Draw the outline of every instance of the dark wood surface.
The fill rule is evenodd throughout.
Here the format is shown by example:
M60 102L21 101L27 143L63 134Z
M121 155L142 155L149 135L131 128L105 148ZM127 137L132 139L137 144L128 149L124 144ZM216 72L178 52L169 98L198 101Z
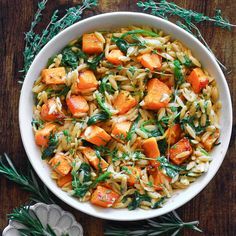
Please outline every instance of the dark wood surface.
M19 70L22 66L23 62L22 54L24 46L24 33L28 30L34 14L37 8L37 0L0 0L0 53L1 53L0 74L0 154L6 152L13 159L16 166L26 172L26 166L27 158L21 140L18 124L18 103L21 87L17 82L20 77ZM205 231L202 235L211 236L232 236L236 235L236 160L235 154L236 150L235 135L235 131L236 119L234 118L232 138L227 155L220 169L215 177L203 191L196 197L177 211L185 221L196 220L200 220L200 227ZM227 78L231 93L234 109L236 105L236 30L231 31L231 32L202 25L201 29L205 38L217 56L231 71ZM0 229L2 230L7 224L7 215L16 207L28 201L28 194L20 189L17 185L1 177L0 180ZM236 23L236 1L224 0L175 0L179 5L199 11L211 16L216 8L221 8L230 21ZM97 219L75 210L59 201L58 202L63 208L73 213L84 228L85 235L93 236L98 235L103 235L104 223L110 223L100 219ZM96 10L87 12L83 17L87 17L105 12L120 11L138 11L136 4L137 1L119 0L101 0L99 6ZM47 7L44 13L43 23L40 27L44 27L53 10L58 8L63 9L79 2L75 0L49 0ZM189 231L185 231L183 234L187 236L199 234ZM129 223L123 223L124 227Z

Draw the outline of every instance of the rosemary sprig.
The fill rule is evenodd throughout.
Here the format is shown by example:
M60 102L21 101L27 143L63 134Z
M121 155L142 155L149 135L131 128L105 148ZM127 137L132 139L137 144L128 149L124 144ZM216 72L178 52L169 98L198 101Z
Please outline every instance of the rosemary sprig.
M198 232L202 232L202 230L198 228L199 221L185 222L183 222L183 221L178 215L175 211L172 212L167 214L151 220L151 219L145 221L145 223L140 224L140 222L134 226L128 227L126 225L125 229L120 226L112 225L109 224L105 229L104 235L108 236L153 236L160 235L177 236L184 229L190 229Z
M202 35L196 24L203 22L208 22L213 23L214 26L220 27L229 30L233 27L236 27L236 25L230 23L227 19L223 18L221 10L216 10L214 17L210 17L198 12L183 8L172 2L169 2L165 0L156 1L152 0L146 1L140 1L136 4L145 11L149 10L151 14L165 19L169 20L169 17L173 16L177 16L180 20L176 21L176 24L190 33L196 36L207 48L213 55L215 57L212 51ZM220 66L226 71L226 67L216 58Z
M11 220L15 221L25 226L24 228L18 229L20 235L25 236L56 236L56 234L53 230L48 224L44 227L40 220L37 216L33 211L30 211L30 207L28 206L21 206L23 207L15 208L11 214L8 214L8 219Z
M25 175L17 171L9 157L5 154L4 153L4 157L0 156L0 173L10 180L18 184L25 190L31 193L30 199L33 201L38 202L50 203L54 203L54 202L50 196L50 194L45 186L40 186L37 181L33 172L31 168L29 174L30 175ZM5 158L6 164L4 164L4 160Z
M31 64L35 57L42 48L56 35L61 31L70 26L76 22L81 19L81 16L84 10L89 9L97 5L97 0L83 0L81 5L67 9L65 15L59 18L58 14L59 10L55 10L52 15L50 21L44 30L39 34L37 34L33 31L42 18L42 12L45 8L48 0L43 0L38 3L38 9L31 24L30 30L25 34L25 48L23 53L24 59L24 63L22 71L24 78Z

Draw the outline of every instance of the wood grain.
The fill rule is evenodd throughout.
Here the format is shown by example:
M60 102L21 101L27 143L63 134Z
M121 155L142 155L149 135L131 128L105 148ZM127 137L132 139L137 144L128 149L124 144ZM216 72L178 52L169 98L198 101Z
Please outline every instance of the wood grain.
M1 81L0 98L0 115L1 119L0 126L0 153L7 152L12 158L17 167L23 171L27 171L26 166L27 158L21 141L18 124L18 102L20 94L20 86L17 81L20 77L19 70L22 66L23 62L22 54L24 46L24 34L28 29L33 16L37 8L37 0L0 0L0 52L1 56L0 71ZM212 236L232 236L236 235L236 163L235 159L236 145L235 139L236 127L236 120L234 116L233 131L230 146L223 164L215 177L203 191L196 197L177 211L185 221L200 219L200 226L205 232L201 235ZM227 78L232 97L233 108L236 108L236 42L235 38L236 34L235 30L230 32L220 29L212 28L205 24L200 26L203 35L217 56L231 71ZM14 184L4 178L0 178L0 229L3 229L7 224L7 219L6 215L14 208L28 201L28 194L21 190ZM209 15L213 14L214 9L221 8L225 16L232 22L236 23L235 10L236 12L236 1L224 0L200 0L196 1L180 0L176 1L179 5L199 11ZM103 235L103 230L105 221L86 215L74 209L59 201L57 202L66 210L72 212L83 226L86 235L92 236ZM136 5L137 1L117 0L101 0L96 10L88 11L83 17L87 17L105 12L122 11L139 11ZM47 8L44 12L43 23L39 25L42 30L54 9L58 8L62 10L79 2L75 0L71 1L67 0L56 0L48 2ZM184 231L185 236L193 236L199 234L189 231ZM124 227L129 223L123 223Z

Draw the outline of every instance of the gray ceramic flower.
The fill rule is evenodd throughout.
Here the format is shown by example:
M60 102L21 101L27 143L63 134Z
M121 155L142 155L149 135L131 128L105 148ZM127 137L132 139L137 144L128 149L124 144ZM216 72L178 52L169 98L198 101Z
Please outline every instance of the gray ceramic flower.
M64 233L66 233L70 236L83 236L83 231L82 226L78 223L76 221L73 215L72 214L61 209L59 206L55 205L47 205L43 203L38 203L30 207L30 210L34 211L34 212L37 216L41 222L43 226L50 225L53 230L55 231L56 235L60 236ZM20 236L20 232L16 229L23 228L25 227L14 221L9 221L9 225L5 228L3 232L3 236Z

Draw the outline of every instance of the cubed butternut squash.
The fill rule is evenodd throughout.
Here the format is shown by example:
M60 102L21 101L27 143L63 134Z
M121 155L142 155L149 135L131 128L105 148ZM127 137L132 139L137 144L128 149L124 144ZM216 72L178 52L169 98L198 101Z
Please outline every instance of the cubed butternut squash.
M153 180L153 184L156 191L158 191L163 190L163 186L162 186L165 181L166 181L170 182L171 180L171 178L165 175L161 172L157 170L152 174Z
M179 141L181 134L181 126L179 124L175 124L173 125L172 125L167 129L166 138L168 144L171 145L172 145Z
M57 185L62 188L64 186L67 184L70 184L68 183L72 182L72 176L70 172L66 175L65 176L61 176L61 177L57 179Z
M153 110L157 110L159 109L167 106L170 100L171 91L166 84L162 82L155 78L151 79L150 79L147 84L147 94L144 99L141 103L144 109Z
M206 87L209 82L208 76L205 75L203 71L199 68L195 68L195 70L194 68L188 77L187 76L187 81L191 84L192 88L195 93L200 93L202 89Z
M145 53L147 54L143 54L138 57L138 61L140 61L140 63L141 63L143 67L150 69L152 71L156 69L160 69L162 65L162 57L157 54L151 53Z
M207 138L205 142L203 142L203 144L204 148L208 151L211 151L213 147L213 146L218 139L219 139L220 133L219 129L215 129L217 130Z
M77 86L75 87L75 91L76 93L81 92L85 92L87 90L95 90L98 86L98 82L93 72L94 71L89 70L85 70L85 71L79 73L79 75L77 81Z
M42 147L47 147L48 145L49 138L51 133L56 129L56 125L51 123L45 123L44 127L41 129L36 131L35 136L35 138L36 144Z
M72 95L66 99L66 102L68 107L70 111L74 117L80 117L84 115L84 113L87 113L89 109L88 103L87 102L84 97L83 97L79 95Z
M62 154L64 153L57 153L49 162L49 163L54 170L55 171L60 175L62 176L66 176L71 170L71 164L67 158Z
M101 169L100 168L104 171L107 169L108 165L108 163L102 158L98 158L95 151L91 148L89 147L85 147L82 151L82 152L91 165L97 170Z
M96 190L93 193L91 199L91 203L98 206L105 208L108 208L113 206L113 205L120 196L119 194L108 188L101 186L97 186Z
M111 137L109 134L107 134L105 130L95 125L90 125L92 126L87 127L85 131L82 136L85 140L89 142L98 146L104 146L110 141Z
M40 115L42 119L42 120L47 121L51 121L60 120L64 118L65 118L65 116L63 112L59 110L58 111L57 103L55 98L50 98L52 99L48 99L46 103L42 105Z
M96 35L95 33L90 33L88 34L83 34L82 39L82 48L83 52L87 53L88 54L98 54L104 51L103 50L104 45Z
M184 137L170 148L169 152L169 156L172 162L173 162L178 165L182 164L184 161L190 157L192 153L192 149L191 145L189 141L186 137Z
M122 64L122 60L121 62L120 57L124 56L124 53L118 49L113 49L115 50L111 50L107 56L106 59L111 63L115 65L118 65Z
M114 106L117 111L118 109L118 114L124 114L130 110L132 108L137 105L137 102L135 98L131 96L129 92L127 91L121 91L115 99L114 102Z
M117 140L121 142L124 142L127 136L127 134L131 126L131 122L129 121L123 121L125 122L116 123L113 128L112 131L111 136Z
M150 164L154 167L156 167L160 166L160 164L157 160L157 159L160 155L160 153L156 139L154 137L150 137L152 138L149 138L143 141L142 145L143 151L144 149L144 154L149 158L151 158L155 160L150 160Z
M43 69L41 73L42 81L43 82L49 85L52 85L65 84L66 74L65 68L63 67L57 67L59 68Z

